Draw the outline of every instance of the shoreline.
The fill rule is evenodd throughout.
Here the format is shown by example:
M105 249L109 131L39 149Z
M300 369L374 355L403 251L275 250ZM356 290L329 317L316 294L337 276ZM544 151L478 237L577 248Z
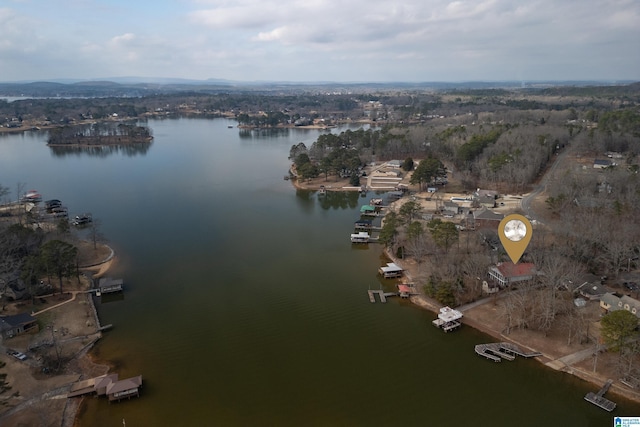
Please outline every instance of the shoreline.
M53 339L53 329L49 332L54 320L59 333L58 357L63 357L65 361L62 369L51 374L40 370L41 366L37 354L23 361L8 359L4 366L6 379L15 386L12 396L5 396L3 409L0 414L0 424L15 425L40 425L33 408L49 412L49 420L57 425L68 427L78 426L78 416L81 412L85 401L83 396L78 399L66 397L70 387L78 381L107 374L113 367L108 360L102 360L91 353L95 345L103 336L94 298L91 277L96 278L104 276L114 264L117 258L112 248L104 244L94 253L90 242L82 241L78 245L86 251L81 257L85 267L81 267L77 283L75 278L66 283L67 290L61 293L57 292L40 297L41 306L32 307L31 314L42 326L38 330L28 334L20 334L14 337L11 342L0 344L20 349L27 348L33 339L40 340ZM15 311L16 307L7 307L9 313Z
M462 306L455 309L462 309L464 316L461 323L493 338L500 342L510 342L524 349L543 354L532 359L548 368L574 376L593 385L596 392L610 377L599 372L590 372L579 364L585 360L579 360L575 362L570 361L571 356L585 351L581 350L574 353L565 354L559 357L555 357L548 354L542 348L522 343L517 337L506 335L486 324L479 318L468 312ZM414 295L409 298L410 302L421 309L429 311L436 315L443 305L437 301L426 296L420 291L420 295ZM620 384L619 378L612 385L609 392L615 395L640 404L640 392ZM399 259L389 252L388 248L383 248L384 256L405 270L402 282L414 283L406 262ZM483 305L490 304L491 297L485 297ZM549 339L550 344L554 341Z
M99 328L101 324L95 303L93 295L89 295L87 299L90 306L91 311L95 317L95 323L98 328L98 337L90 342L81 352L77 357L78 363L81 367L81 377L95 377L97 371L99 376L108 374L112 367L108 361L97 359L91 353L95 345L102 337L102 333ZM83 412L84 408L85 400L88 396L84 395L77 399L67 398L67 404L63 413L61 426L65 427L79 427L79 415ZM112 266L116 259L115 252L112 247L105 245L110 251L108 257L101 262L83 267L80 267L84 270L94 272L92 278L99 278L106 274Z

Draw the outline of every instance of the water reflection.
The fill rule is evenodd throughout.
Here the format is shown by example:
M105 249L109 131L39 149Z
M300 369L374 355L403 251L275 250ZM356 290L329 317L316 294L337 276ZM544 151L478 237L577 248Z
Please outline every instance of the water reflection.
M359 192L353 191L343 192L329 191L323 195L318 195L319 203L323 210L336 209L353 209L357 207L359 203Z
M55 157L80 156L87 155L85 156L105 158L117 154L121 154L130 157L146 155L151 146L151 142L146 143L141 143L117 145L83 146L51 146L49 147L52 153Z
M284 137L288 136L290 132L290 128L274 128L256 129L240 128L238 134L241 139L270 139L276 137Z

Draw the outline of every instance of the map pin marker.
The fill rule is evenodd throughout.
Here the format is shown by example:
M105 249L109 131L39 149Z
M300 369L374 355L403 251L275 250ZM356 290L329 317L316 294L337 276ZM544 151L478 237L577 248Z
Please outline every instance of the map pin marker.
M498 233L502 244L513 263L516 264L523 254L531 240L533 232L532 225L526 217L518 214L511 214L502 219L498 228Z

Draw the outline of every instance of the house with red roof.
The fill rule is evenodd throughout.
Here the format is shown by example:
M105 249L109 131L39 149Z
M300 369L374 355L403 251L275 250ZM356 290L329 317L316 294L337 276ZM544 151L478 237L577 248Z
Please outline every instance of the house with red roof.
M514 283L532 280L536 275L535 265L532 263L522 263L514 264L510 262L505 262L503 263L499 263L495 266L489 267L489 275L492 280L498 283L501 287L505 287Z

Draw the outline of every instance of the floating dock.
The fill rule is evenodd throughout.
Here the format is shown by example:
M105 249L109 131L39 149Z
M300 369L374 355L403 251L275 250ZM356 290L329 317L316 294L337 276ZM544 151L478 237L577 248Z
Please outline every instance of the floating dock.
M503 359L510 361L515 360L516 356L519 356L527 358L541 356L542 354L538 352L524 352L517 346L511 343L505 342L497 343L480 344L475 346L475 351L477 354L495 362L499 362Z
M388 297L397 296L397 293L391 292L389 292L385 293L384 291L380 290L370 290L366 291L368 292L369 299L371 303L375 303L376 301L375 295L378 294L381 303L386 303L386 300Z
M616 407L616 403L607 399L603 397L604 395L609 389L613 382L613 380L609 379L600 390L596 393L591 392L585 395L584 399L589 402L609 412L613 411Z

